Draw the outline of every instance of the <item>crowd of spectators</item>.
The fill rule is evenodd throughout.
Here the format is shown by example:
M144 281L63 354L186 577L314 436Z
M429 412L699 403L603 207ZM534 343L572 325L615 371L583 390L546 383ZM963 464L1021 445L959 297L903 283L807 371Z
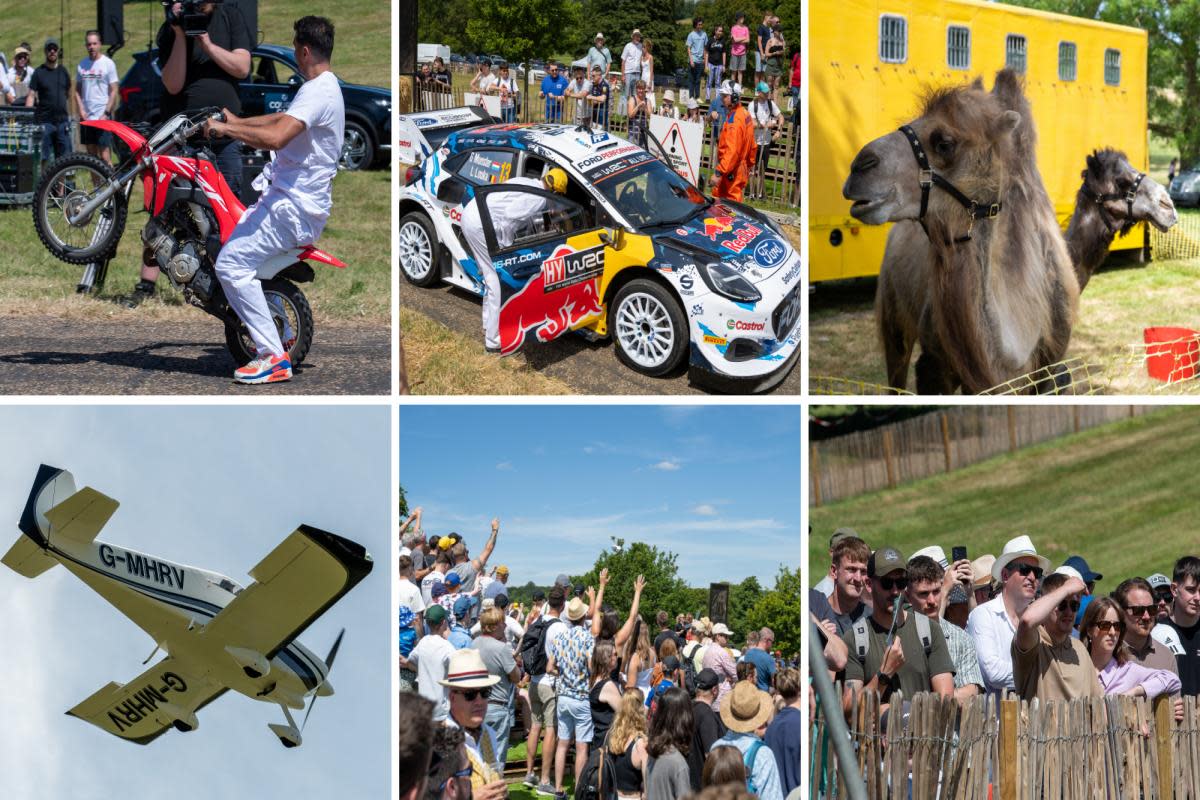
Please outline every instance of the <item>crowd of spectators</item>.
M507 566L487 567L499 534L498 519L476 558L460 534L426 534L418 508L401 528L399 632L400 672L400 795L407 800L474 797L495 800L508 794L504 773L511 745L524 742L524 785L537 794L564 800L573 783L576 795L604 780L601 796L635 800L755 796L778 800L800 790L800 670L774 650L774 633L767 628L746 633L740 650L732 644L738 635L721 622L658 610L650 627L639 612L646 580L635 578L629 611L623 615L604 601L610 577L602 568L595 587L575 584L562 573L548 590L534 592L529 607L509 601Z

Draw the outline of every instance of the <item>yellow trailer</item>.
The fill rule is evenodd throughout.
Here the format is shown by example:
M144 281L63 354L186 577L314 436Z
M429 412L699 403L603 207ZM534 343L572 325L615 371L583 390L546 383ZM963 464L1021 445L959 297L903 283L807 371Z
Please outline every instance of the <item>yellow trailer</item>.
M862 146L915 117L927 87L961 84L981 75L990 89L995 72L1007 65L1023 71L1038 130L1038 165L1064 231L1072 213L1086 154L1100 147L1123 149L1132 165L1144 171L1148 168L1147 100L1147 33L1143 30L997 3L955 0L814 0L810 12L810 278L811 282L876 275L879 271L889 226L866 226L853 219L840 191L854 156ZM1147 237L1144 223L1114 243L1113 249L1140 249Z

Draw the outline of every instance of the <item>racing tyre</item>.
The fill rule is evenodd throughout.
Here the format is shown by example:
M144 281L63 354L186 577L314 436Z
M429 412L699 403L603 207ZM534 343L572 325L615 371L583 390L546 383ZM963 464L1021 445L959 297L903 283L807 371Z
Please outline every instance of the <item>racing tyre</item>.
M113 174L113 167L95 156L83 153L72 153L55 160L43 171L35 190L33 209L34 226L43 244L55 257L67 263L81 265L105 260L115 253L125 226L127 211L124 191L118 191L102 206L76 225L68 221L68 215L87 202L93 192L107 184Z
M373 164L375 157L375 148L370 133L365 125L355 120L349 119L345 121L343 150L339 163L342 168L349 171L356 171L368 168Z
M441 277L439 269L440 242L428 217L420 211L413 211L401 218L399 229L399 257L401 270L408 282L421 287L431 287L437 285Z
M689 341L687 321L683 309L669 289L652 280L639 278L631 281L622 287L609 307L608 329L614 341L617 357L625 365L648 376L657 377L668 374L680 366L688 351Z
M293 368L302 362L310 348L314 332L314 324L311 307L302 291L289 281L278 278L262 281L262 288L282 343L287 351ZM239 366L243 366L256 357L256 348L244 324L230 312L231 318L226 318L225 331L227 348Z

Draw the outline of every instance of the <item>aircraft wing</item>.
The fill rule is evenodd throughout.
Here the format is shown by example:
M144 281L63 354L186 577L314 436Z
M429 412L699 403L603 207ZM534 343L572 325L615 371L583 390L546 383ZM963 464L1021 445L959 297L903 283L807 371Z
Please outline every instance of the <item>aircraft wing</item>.
M331 533L302 524L248 573L256 581L241 592L204 628L204 637L217 637L227 645L251 649L271 658L369 573L373 565L371 557L361 545Z
M173 726L185 731L196 728L195 712L225 692L225 687L202 680L201 672L172 657L167 657L125 685L111 682L67 712L121 738L140 744L148 744Z

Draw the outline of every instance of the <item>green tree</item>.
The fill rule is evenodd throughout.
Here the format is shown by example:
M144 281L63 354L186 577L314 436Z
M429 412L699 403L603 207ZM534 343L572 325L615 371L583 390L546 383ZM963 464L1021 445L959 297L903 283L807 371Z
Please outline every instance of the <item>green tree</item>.
M746 623L749 629L768 627L775 633L776 648L786 656L800 651L801 643L802 617L801 597L804 589L799 568L792 570L781 566L773 589L763 593L746 614Z
M688 610L680 605L689 602L689 586L679 577L675 554L642 542L627 544L624 539L612 537L612 548L603 550L598 556L592 569L572 580L597 587L601 568L608 568L609 580L605 593L605 601L623 616L627 613L633 595L633 582L638 574L645 575L646 585L641 598L640 613L651 625L656 611L662 608L672 614Z
M748 576L741 583L730 587L729 620L728 625L738 637L743 637L748 630L752 627L747 619L752 608L758 603L764 592L756 576Z
M1185 165L1200 160L1200 3L1189 0L1182 2L1154 2L1142 0L1012 0L1015 4L1143 28L1148 32L1148 102L1150 130L1174 141Z
M405 491L402 485L399 488L399 516L401 523L409 516L409 510Z
M614 59L615 69L620 69L620 53L630 40L630 35L635 28L642 32L644 39L652 39L652 52L654 56L656 74L668 74L680 66L686 66L687 60L683 44L690 27L684 28L676 23L674 0L583 0L583 17L588 23L588 30L583 34L587 38L579 52L582 56L596 32L604 32Z
M473 49L466 36L467 22L471 18L470 0L441 0L435 2L418 3L418 42L442 44L449 46L453 53L465 53Z

